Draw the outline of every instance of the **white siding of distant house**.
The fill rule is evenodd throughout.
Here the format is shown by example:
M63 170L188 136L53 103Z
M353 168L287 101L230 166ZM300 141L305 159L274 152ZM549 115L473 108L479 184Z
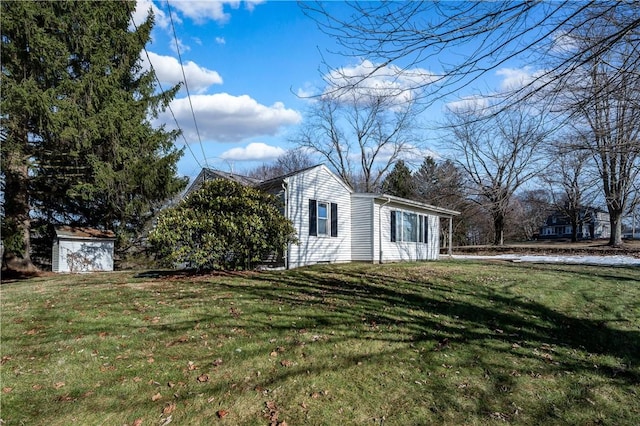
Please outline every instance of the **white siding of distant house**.
M378 246L374 239L374 224L377 223L374 217L374 204L371 198L358 197L354 195L351 199L352 247L352 261L366 261L371 262L375 260L375 254Z
M110 240L68 239L59 238L54 244L52 252L53 256L52 263L52 270L55 272L70 272L75 273L80 272L113 271L113 259L114 241Z
M287 192L286 202L287 216L293 223L298 235L299 245L291 244L288 251L288 267L293 268L318 263L351 262L351 225L352 221L350 196L351 192L326 166L321 165L293 175L286 178ZM334 203L338 204L338 236L309 236L309 202L310 198L321 202Z

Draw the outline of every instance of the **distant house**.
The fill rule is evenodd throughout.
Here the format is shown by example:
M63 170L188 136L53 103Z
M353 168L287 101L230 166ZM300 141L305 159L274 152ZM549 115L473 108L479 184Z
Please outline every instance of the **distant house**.
M597 239L610 237L610 225L608 213L597 209L589 208L582 208L579 213L579 218L577 232L576 234L578 239ZM565 214L561 212L555 212L548 216L544 225L540 228L539 239L552 239L571 238L572 234L572 227L570 218Z
M111 231L102 231L90 228L79 228L67 226L54 228L56 235L52 249L52 272L66 272L75 273L82 272L113 271L115 234Z
M294 268L317 263L333 263L359 261L377 263L397 261L434 260L438 258L440 250L440 219L448 219L450 228L452 219L459 212L385 194L356 193L345 183L325 166L321 164L258 183L233 175L233 180L250 185L276 196L283 202L283 214L291 220L297 232L299 244L290 244L283 260L286 268ZM212 178L226 178L228 174L209 171L208 176ZM190 193L203 175L202 171L186 193Z

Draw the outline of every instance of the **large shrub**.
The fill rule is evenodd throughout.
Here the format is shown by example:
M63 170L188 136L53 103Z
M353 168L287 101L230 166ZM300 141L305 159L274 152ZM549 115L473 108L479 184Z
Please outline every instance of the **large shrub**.
M218 179L204 183L201 189L190 194L175 207L166 210L159 217L156 226L150 235L150 241L154 250L166 265L186 264L199 270L224 269L250 269L265 259L282 256L289 242L296 243L295 230L290 221L284 217L280 211L282 205L276 197L231 181Z

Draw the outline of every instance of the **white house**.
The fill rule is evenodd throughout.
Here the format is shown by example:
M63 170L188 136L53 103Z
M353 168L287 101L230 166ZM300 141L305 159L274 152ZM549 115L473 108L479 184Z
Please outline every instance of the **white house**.
M56 236L52 249L52 272L69 272L73 273L82 272L113 271L113 266L115 235L112 231L104 231L88 228L79 228L64 226L55 228Z
M451 221L459 212L389 195L362 193L356 193L325 166L321 164L256 184L256 188L274 194L283 201L283 214L291 220L297 232L299 243L289 245L284 261L287 269L318 263L333 263L359 261L375 263L418 260L437 260L440 252L440 219L449 219L449 249L451 245Z
M352 238L351 189L324 165L319 165L266 181L255 187L276 195L284 202L284 215L291 220L297 232L299 244L289 244L285 261L286 268L293 268L316 263L327 263L348 262L352 261Z

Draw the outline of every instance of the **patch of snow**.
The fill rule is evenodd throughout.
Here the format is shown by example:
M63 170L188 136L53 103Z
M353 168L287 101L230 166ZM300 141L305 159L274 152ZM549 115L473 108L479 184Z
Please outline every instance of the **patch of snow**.
M534 255L503 254L501 255L452 255L452 259L488 259L503 260L516 262L550 263L573 264L593 265L614 266L640 266L640 259L630 256L615 255L605 256L597 256L589 255L581 256L559 255L552 256Z

